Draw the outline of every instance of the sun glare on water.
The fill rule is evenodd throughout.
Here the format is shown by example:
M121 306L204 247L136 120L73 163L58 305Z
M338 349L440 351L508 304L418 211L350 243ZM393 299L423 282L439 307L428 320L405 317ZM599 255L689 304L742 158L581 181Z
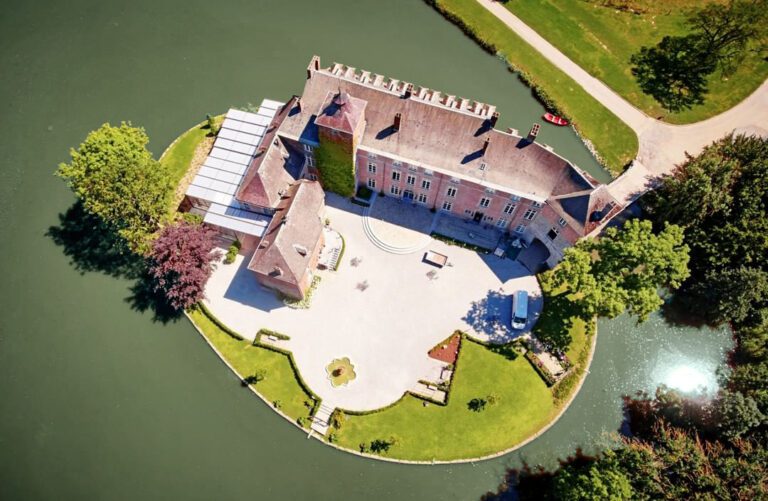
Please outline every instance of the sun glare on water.
M707 373L695 367L687 365L681 365L670 368L662 382L668 387L686 393L705 390L710 392L716 389L716 383L712 377Z

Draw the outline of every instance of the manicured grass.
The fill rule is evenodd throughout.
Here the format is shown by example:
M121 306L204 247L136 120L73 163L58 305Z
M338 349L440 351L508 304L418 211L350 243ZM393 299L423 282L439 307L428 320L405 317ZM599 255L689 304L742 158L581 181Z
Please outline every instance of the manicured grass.
M579 86L568 76L545 59L534 49L474 0L426 0L454 22L464 24L463 29L480 42L486 49L503 57L512 65L525 73L530 83L538 87L555 103L562 113L571 118L581 135L591 141L607 168L615 175L619 174L627 163L635 157L638 149L638 139L632 130Z
M662 117L666 121L679 124L696 122L725 111L744 99L768 77L768 65L756 54L750 53L737 72L725 81L717 74L710 76L709 91L705 103L686 111L670 114L650 96L643 93L631 73L629 59L642 46L656 45L664 36L686 35L685 10L702 4L699 0L684 0L660 3L641 14L618 10L583 0L516 0L505 3L506 7L589 73L601 80L633 104L653 117ZM579 114L574 119L580 120Z
M360 416L348 415L342 428L336 435L338 445L357 450L361 443L369 443L374 440L396 438L396 443L384 455L388 457L415 460L446 460L484 456L512 447L534 433L549 422L557 411L550 391L522 356L512 360L477 343L465 339L461 349L448 403L445 407L430 403L426 408L421 399L408 395L395 405L379 412ZM498 396L498 401L481 412L474 412L468 408L468 402L475 398L484 398L490 395Z
M199 309L193 309L189 313L193 321L203 332L206 337L219 351L241 376L245 378L254 375L258 371L264 371L264 379L252 385L262 396L272 403L280 401L280 410L288 416L295 420L300 418L309 419L311 398L302 388L295 377L288 355L257 346L253 346L249 341L237 340L222 330L204 314Z

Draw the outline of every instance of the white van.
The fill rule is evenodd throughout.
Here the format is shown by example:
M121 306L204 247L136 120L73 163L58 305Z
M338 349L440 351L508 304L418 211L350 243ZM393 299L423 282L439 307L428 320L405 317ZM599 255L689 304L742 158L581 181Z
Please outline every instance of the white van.
M512 313L511 328L519 330L525 328L528 320L528 295L527 291L521 290L514 293L512 299Z

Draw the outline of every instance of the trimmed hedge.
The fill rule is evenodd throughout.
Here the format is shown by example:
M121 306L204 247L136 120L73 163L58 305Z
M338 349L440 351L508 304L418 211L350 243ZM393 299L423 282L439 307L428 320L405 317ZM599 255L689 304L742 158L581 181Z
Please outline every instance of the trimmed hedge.
M342 245L336 265L334 269L334 271L338 271L339 268L341 264L345 251L346 247L346 243L344 237L339 232L339 235L341 239Z
M245 339L242 335L231 329L222 322L205 306L203 302L198 302L197 306L204 315L212 322L223 331L232 337L238 340L243 340Z
M547 385L548 387L552 387L556 383L556 379L549 371L532 351L533 350L528 349L525 353L525 357L531 364Z
M480 253L485 254L489 254L491 251L488 249L477 245L464 242L441 234L436 232L432 232L430 236L435 239L445 243L449 245L455 246Z

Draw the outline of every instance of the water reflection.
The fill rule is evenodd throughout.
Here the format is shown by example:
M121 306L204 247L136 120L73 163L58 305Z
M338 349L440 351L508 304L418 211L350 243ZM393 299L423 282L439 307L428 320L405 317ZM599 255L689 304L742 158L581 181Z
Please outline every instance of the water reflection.
M670 367L666 366L662 366L658 372L660 383L686 394L702 394L713 395L717 388L716 378L713 371L702 367L690 361L683 364Z

